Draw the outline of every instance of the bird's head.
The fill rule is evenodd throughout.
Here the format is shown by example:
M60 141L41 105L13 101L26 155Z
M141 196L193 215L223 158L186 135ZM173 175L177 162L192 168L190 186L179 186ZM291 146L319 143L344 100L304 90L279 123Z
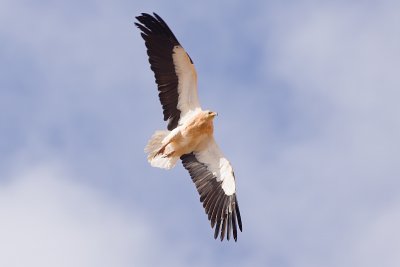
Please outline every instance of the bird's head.
M219 114L216 114L218 113L208 110L205 111L207 118L208 118L212 119Z

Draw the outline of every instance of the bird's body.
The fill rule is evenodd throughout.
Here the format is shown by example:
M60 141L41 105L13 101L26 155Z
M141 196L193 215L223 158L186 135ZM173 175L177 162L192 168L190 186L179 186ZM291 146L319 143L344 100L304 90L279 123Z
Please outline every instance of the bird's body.
M213 137L213 119L216 113L211 113L208 111L199 110L194 113L182 124L171 131L166 131L164 137L161 141L157 139L157 134L153 135L145 149L148 154L148 159L151 165L155 167L159 167L168 169L174 167L177 159L179 159L182 155L197 151L201 151L206 145L209 139ZM163 131L158 131L155 133L159 133Z
M214 116L211 115L207 112L200 111L195 114L187 121L183 124L177 127L178 132L171 141L171 144L174 150L174 154L172 155L182 156L182 155L197 151L201 151L204 147L206 142L213 137L213 120Z
M174 167L180 158L184 167L188 170L200 196L201 201L213 228L215 227L215 239L219 234L222 242L226 232L228 241L232 230L235 241L237 240L237 225L242 231L242 224L236 196L236 187L234 173L230 163L223 155L216 143L213 134L214 128L213 123L216 113L211 111L202 109L199 102L197 92L197 75L192 60L183 48L167 25L155 12L154 16L144 13L136 18L140 23L134 23L142 32L142 36L145 42L151 68L154 72L158 88L160 101L163 107L164 115L164 120L168 120L167 130L156 131L150 139L145 149L149 163L154 167L169 169Z

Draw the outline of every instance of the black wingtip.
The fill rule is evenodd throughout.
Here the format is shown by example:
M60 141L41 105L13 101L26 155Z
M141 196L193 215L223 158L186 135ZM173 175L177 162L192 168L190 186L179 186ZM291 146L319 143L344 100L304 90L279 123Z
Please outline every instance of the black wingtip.
M239 228L239 229L242 233L242 224L241 217L240 213L239 206L237 199L237 198L236 196L235 211L236 209L237 220Z
M233 238L236 243L237 242L238 236L238 227L242 232L242 225L239 208L237 204L236 194L226 195L222 189L220 182L218 182L214 175L208 170L204 163L199 162L193 153L182 155L181 157L182 163L185 169L187 169L200 195L200 200L202 203L209 220L214 231L214 239L219 238L222 242L224 239L228 241Z
M219 232L220 225L221 221L222 220L218 219L217 222L215 229L214 235L214 239L217 239Z
M135 19L139 20L142 18L140 17L152 16L147 13L140 13L140 15L139 16L135 16Z
M157 18L157 19L162 21L162 19L157 13L153 12L154 17Z

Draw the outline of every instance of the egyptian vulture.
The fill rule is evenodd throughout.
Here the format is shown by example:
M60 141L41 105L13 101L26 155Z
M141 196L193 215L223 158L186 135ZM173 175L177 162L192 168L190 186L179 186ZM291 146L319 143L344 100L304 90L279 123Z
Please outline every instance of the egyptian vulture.
M231 164L223 155L213 137L213 120L217 113L207 110L203 110L200 105L197 92L197 76L195 68L191 59L162 18L153 12L153 15L143 13L135 18L140 22L135 24L140 30L146 46L151 68L154 72L155 80L158 86L159 97L163 110L164 120L168 121L167 130L156 131L145 148L150 166L168 169L173 168L180 158L183 164L188 171L196 187L212 228L215 228L214 239L220 236L221 242L225 236L229 240L232 232L234 240L237 241L237 227L242 232L242 225L236 193L235 177Z

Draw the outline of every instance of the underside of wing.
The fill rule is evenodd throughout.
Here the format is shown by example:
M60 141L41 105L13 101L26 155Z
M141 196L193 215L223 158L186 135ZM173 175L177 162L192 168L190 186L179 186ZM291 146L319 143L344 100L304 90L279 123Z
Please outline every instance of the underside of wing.
M237 227L242 232L242 223L236 193L234 173L229 162L225 159L213 140L207 148L203 151L190 153L182 156L181 159L184 167L188 170L200 196L200 200L211 223L211 227L215 229L214 238L220 236L221 242L226 235L229 241L232 232L234 240L237 241Z
M197 75L192 60L180 44L168 26L155 12L153 16L142 12L141 16L135 18L140 22L134 24L142 31L141 35L145 42L150 64L155 76L155 79L158 86L159 98L163 108L164 120L168 122L168 130L172 130L178 126L180 118L190 111L200 107L197 94Z

